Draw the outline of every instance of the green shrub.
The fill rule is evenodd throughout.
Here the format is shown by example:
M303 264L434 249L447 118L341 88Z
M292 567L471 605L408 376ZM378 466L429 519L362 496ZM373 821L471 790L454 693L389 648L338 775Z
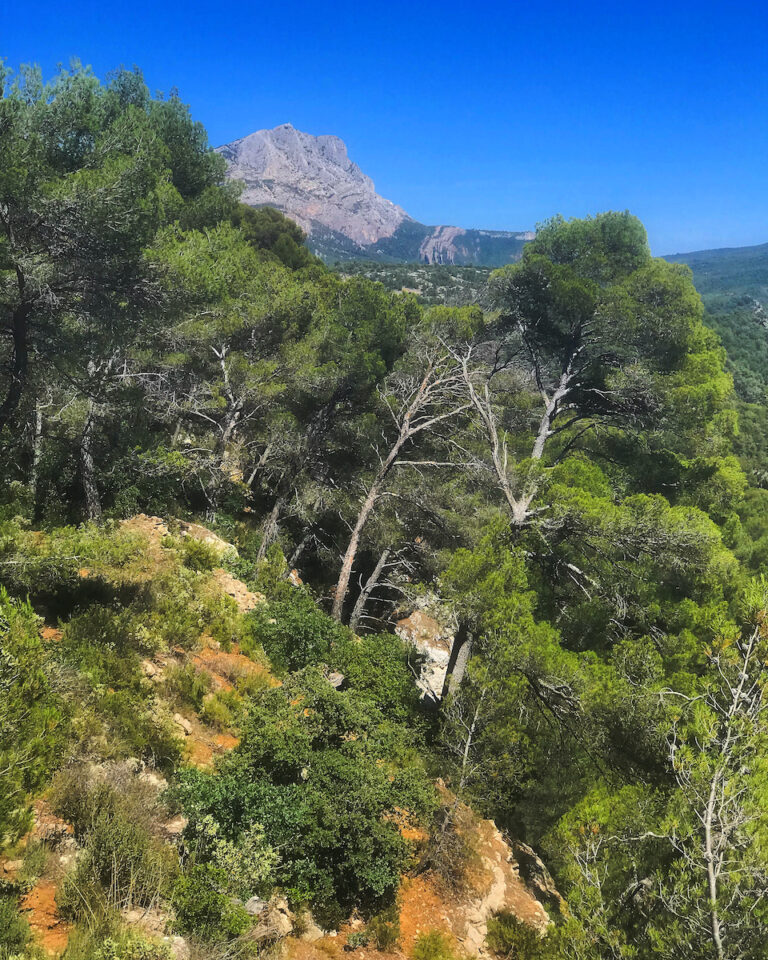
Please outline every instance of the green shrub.
M230 691L219 691L206 696L202 704L201 717L206 723L220 730L226 730L233 726L240 709L240 702L237 695Z
M170 944L161 940L150 938L135 930L126 930L119 917L109 917L100 922L90 923L86 926L79 925L73 931L70 937L66 953L67 960L172 960Z
M495 955L513 960L555 960L555 952L553 952L553 942L549 936L542 937L536 930L518 920L512 913L505 911L497 914L489 920L486 941L488 947Z
M434 930L419 936L414 945L412 953L413 960L456 960L456 953L452 941L446 934Z
M151 940L135 932L130 932L105 939L95 953L94 960L170 960L171 954L170 945L161 941Z
M307 592L290 588L295 592L287 599L275 600L258 608L247 616L249 634L246 641L247 652L261 644L272 663L279 671L289 672L329 661L334 644L347 640L350 636L349 630L320 610Z
M385 716L398 722L408 722L417 727L424 721L424 715L419 696L419 690L414 681L414 670L418 675L420 660L413 647L391 634L367 634L361 638L345 636L335 643L329 657L330 666L344 674L347 683L358 694L371 700Z
M237 691L240 696L246 698L256 696L260 694L271 687L270 676L268 669L268 665L264 665L266 669L258 672L250 670L241 674L233 679ZM256 660L261 659L251 655L252 659ZM266 656L262 658L266 661Z
M4 960L20 953L30 940L30 932L27 922L19 913L15 897L0 895L0 960Z
M27 845L24 851L23 862L18 878L19 882L24 885L31 885L44 873L48 862L49 855L49 851L45 844L39 841L30 841Z
M0 586L0 841L20 837L29 827L28 795L43 785L57 760L57 754L61 751L62 719L59 698L53 694L44 668L47 652L39 634L39 621L30 604L13 600Z
M424 867L431 870L439 884L448 895L461 894L467 890L471 869L480 865L480 860L473 840L476 835L471 823L466 823L464 830L457 822L457 817L461 815L456 804L448 804L441 810L436 828L432 832L423 862ZM466 820L472 818L469 813Z
M358 931L354 931L348 935L346 943L346 949L351 950L355 950L359 948L366 947L370 942L371 937L369 932L366 928Z
M87 915L94 903L104 908L148 904L172 885L178 869L177 853L158 836L163 812L156 799L154 789L134 776L126 765L116 765L103 771L91 772L85 767L72 767L56 776L49 794L54 811L73 825L76 836L83 848L74 871L68 875L60 890L58 901L61 911L76 918Z
M311 668L289 677L282 687L269 689L253 699L242 727L241 745L221 760L216 772L184 771L174 792L189 818L188 843L194 842L198 824L212 816L223 838L237 843L252 823L263 824L267 844L280 851L282 859L274 874L277 882L295 904L311 902L317 915L336 922L354 905L375 911L393 900L404 869L412 862L413 849L391 820L395 808L408 810L414 822L430 823L435 806L435 792L417 759L407 753L408 731L385 721L369 701L334 689L317 669Z
M399 910L396 903L389 908L373 917L368 924L367 933L378 950L385 952L390 952L394 950L400 937L400 927Z
M191 536L184 536L178 541L184 565L197 572L203 572L210 571L222 564L219 552L210 544Z
M209 864L192 863L177 880L172 893L172 900L175 911L177 928L183 933L192 933L209 940L229 939L243 934L251 924L251 919L242 906L222 891L226 885L226 874L222 869Z
M170 717L152 711L152 701L138 699L128 691L106 691L99 700L100 711L106 723L112 750L106 754L107 758L121 759L129 757L137 757L163 769L172 769L182 757L183 743Z
M168 696L182 704L189 705L198 711L202 708L204 699L211 687L211 679L209 675L196 669L192 664L170 665L164 673L163 680Z

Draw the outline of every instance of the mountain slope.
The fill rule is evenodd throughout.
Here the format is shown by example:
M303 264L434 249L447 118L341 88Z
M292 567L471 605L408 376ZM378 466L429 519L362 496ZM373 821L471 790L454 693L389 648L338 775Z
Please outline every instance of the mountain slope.
M697 289L703 294L722 293L739 294L747 294L768 304L768 243L753 246L713 249L665 256L668 261L686 263L692 268Z
M243 201L252 206L274 206L294 219L308 233L308 245L313 252L329 262L368 258L382 262L413 262L500 265L517 260L524 245L534 234L523 232L475 230L443 225L432 227L415 221L400 207L378 194L371 179L349 158L344 142L335 136L313 136L297 130L287 123L270 130L260 130L217 149L228 160L228 176L244 183Z

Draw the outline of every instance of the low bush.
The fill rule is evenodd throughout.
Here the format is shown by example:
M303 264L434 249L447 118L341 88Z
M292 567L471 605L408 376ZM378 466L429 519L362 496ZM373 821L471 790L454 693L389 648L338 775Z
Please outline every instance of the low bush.
M386 717L398 722L408 722L417 728L424 722L424 713L419 696L419 689L414 681L420 670L421 659L412 646L391 634L367 634L361 638L343 636L334 644L329 657L329 664L344 675L347 683L358 695L370 700Z
M412 953L413 960L457 960L455 948L450 937L444 933L434 930L419 936L414 945Z
M0 586L0 841L17 839L29 826L28 795L42 786L57 762L62 743L63 719L59 699L52 691L45 666L47 652L39 634L40 623L29 603L15 600Z
M15 896L0 895L0 960L7 960L20 954L29 941L30 937L29 927L26 921L19 913Z
M434 790L417 758L407 752L408 732L386 721L369 701L334 689L317 669L311 668L289 677L281 688L270 688L252 700L239 747L221 760L216 772L184 771L175 792L189 819L186 842L193 843L199 823L211 816L220 829L220 837L237 843L252 823L263 824L267 844L279 850L282 858L274 877L294 904L309 903L329 921L337 922L355 905L373 912L392 902L403 871L412 862L413 848L394 823L393 810L407 810L413 823L429 823L435 806Z
M211 680L209 675L198 670L191 664L171 665L164 671L163 682L167 695L181 705L188 705L199 711L202 707L204 699L211 687Z
M244 934L251 924L251 919L241 904L236 903L224 890L226 886L226 874L222 869L209 863L190 863L178 878L173 889L172 900L175 911L177 929L183 933L192 933L209 940L229 939Z
M93 926L75 928L70 938L66 953L67 960L171 960L172 956L170 944L159 939L151 938L135 930L126 930L119 918L112 918Z
M103 942L96 952L94 960L170 960L171 956L170 944L157 940L151 940L135 932L130 932L108 938Z
M272 600L266 605L262 605L247 616L248 630L245 649L249 651L261 646L276 669L283 672L295 671L307 666L329 662L333 645L349 639L349 631L318 608L311 596L304 591L290 588L295 592L286 599Z
M519 921L512 913L505 911L497 914L489 920L486 941L488 947L496 956L516 960L555 960L557 953L554 947L554 942L550 936L543 936L532 927Z
M25 886L30 886L45 872L49 858L49 849L43 842L31 840L25 847L22 866L18 876L19 883Z
M479 858L473 839L475 835L469 811L464 812L465 823L458 823L461 809L455 801L441 808L436 827L432 832L422 863L422 867L431 871L446 895L462 894L467 890L472 866L479 866Z
M230 691L219 691L206 696L202 704L201 717L204 722L220 730L227 730L234 725L241 709L241 700L238 695Z
M348 935L345 947L345 949L352 951L369 945L371 937L367 929L354 931Z
M154 788L137 778L127 765L116 765L108 769L92 771L83 766L71 767L57 775L52 785L50 796L54 812L70 822L83 849L73 873L66 877L57 901L63 913L76 918L90 912L96 903L105 911L111 907L148 905L168 891L178 871L177 853L159 838L159 825L162 819L162 809L157 801Z
M220 554L211 544L191 536L185 536L176 542L179 548L184 565L197 572L211 571L221 564Z
M396 902L387 909L372 917L368 924L366 932L377 949L384 952L390 952L394 950L400 937L400 927L399 910Z

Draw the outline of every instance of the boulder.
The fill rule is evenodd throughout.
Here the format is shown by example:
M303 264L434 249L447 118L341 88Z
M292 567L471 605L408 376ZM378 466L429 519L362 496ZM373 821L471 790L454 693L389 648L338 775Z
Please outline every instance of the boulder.
M266 910L268 905L266 901L256 896L254 896L244 903L244 908L247 913L252 916L259 916Z
M396 632L400 638L414 646L423 658L418 684L424 696L437 701L441 696L450 659L454 635L436 620L420 610L415 610L410 616L397 621Z
M181 521L179 525L180 531L182 537L190 537L204 543L208 546L220 557L228 557L234 559L238 558L238 552L235 546L229 543L205 527L199 524Z
M192 731L192 727L191 722L178 713L173 714L173 722L183 731L186 736L190 735Z
M273 897L259 915L259 924L250 932L253 939L260 941L274 941L282 939L290 935L293 931L295 918L289 908L286 900L281 897Z

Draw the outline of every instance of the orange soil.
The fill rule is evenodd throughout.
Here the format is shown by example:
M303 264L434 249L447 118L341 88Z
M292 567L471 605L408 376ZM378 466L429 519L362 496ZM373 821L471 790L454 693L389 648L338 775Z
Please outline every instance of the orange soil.
M411 878L404 878L401 888L400 929L400 947L405 954L410 956L415 943L419 936L435 929L450 935L451 931L448 915L449 906L444 895L438 893L434 880L428 873Z
M21 900L21 910L28 914L27 919L35 941L48 955L60 955L66 949L71 928L67 922L57 916L55 895L56 897L57 884L51 880L41 880Z

